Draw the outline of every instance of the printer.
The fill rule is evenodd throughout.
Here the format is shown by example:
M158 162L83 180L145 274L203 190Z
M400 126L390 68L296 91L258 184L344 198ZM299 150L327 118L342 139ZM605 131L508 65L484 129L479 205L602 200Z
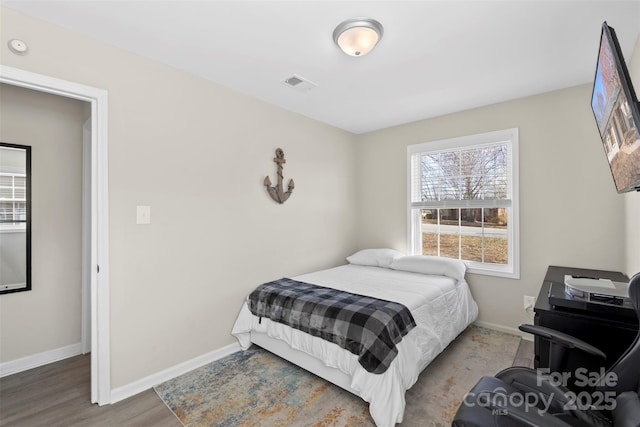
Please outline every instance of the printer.
M609 279L571 275L564 275L564 283L551 281L549 289L548 300L550 305L556 308L585 311L613 318L622 317L630 317L636 319L637 317L628 295L628 282L616 282Z
M596 301L619 305L629 298L628 287L628 282L615 282L609 279L570 275L565 275L564 278L565 291L568 295L590 301Z

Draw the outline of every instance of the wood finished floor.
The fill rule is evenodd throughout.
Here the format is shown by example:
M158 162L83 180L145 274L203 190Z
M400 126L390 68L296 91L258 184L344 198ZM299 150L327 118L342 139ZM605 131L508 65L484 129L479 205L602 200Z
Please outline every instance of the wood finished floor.
M130 398L112 405L99 406L90 403L90 354L74 357L16 374L0 379L0 426L23 426L27 427L44 426L102 426L106 427L121 426L134 426L181 427L182 425L170 410L164 404L153 390L148 390Z
M181 427L181 423L165 405L153 390L148 390L130 398L112 405L98 406L90 403L90 354L71 358L16 374L0 379L0 426L23 426L27 427L46 426L100 426ZM533 366L533 342L521 340L514 362L516 366Z

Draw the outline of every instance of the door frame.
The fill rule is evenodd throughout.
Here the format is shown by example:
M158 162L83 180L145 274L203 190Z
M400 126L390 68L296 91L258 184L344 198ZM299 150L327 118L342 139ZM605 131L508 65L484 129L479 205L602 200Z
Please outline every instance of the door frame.
M92 151L91 142L91 116L83 123L82 130L82 295L81 328L81 352L84 354L91 352L91 271L93 270L91 266L91 224L92 220L91 201L91 155Z
M83 161L83 168L90 169L90 216L91 220L89 253L87 255L88 265L90 272L91 356L91 402L102 405L111 403L110 340L109 236L108 159L108 92L104 90L3 65L0 65L0 83L3 83L88 102L91 106L91 156Z

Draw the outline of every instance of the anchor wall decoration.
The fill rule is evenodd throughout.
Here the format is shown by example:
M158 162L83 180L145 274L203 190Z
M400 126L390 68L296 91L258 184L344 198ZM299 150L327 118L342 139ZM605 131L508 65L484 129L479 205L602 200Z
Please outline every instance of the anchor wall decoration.
M264 184L269 194L273 200L281 204L285 202L290 196L295 186L293 179L289 180L287 191L283 193L283 164L287 162L284 157L284 152L280 147L275 150L276 157L272 160L277 164L277 185L273 187L269 176L266 176L264 180Z

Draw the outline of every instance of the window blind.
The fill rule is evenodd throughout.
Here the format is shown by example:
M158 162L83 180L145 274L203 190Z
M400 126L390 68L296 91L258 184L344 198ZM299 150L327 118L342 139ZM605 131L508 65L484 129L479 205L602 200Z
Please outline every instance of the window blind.
M412 181L411 208L435 208L511 207L512 202L512 186L509 178L511 174L511 152L509 144L502 142L467 148L422 152L412 154Z

